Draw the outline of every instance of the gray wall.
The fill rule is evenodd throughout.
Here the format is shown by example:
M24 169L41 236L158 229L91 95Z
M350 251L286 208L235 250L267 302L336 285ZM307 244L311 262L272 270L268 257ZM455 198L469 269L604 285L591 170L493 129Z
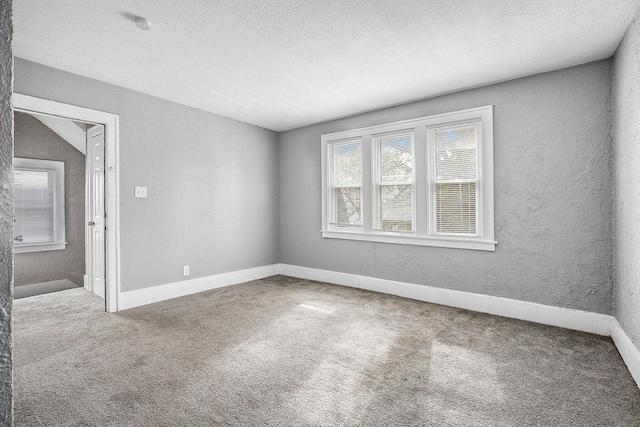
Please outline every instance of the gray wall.
M118 114L120 118L121 290L127 291L270 264L278 262L278 223L277 138L274 132L192 108L16 58L15 63L15 92ZM134 186L148 186L148 199L134 199ZM191 277L182 277L182 265L191 265Z
M614 313L619 322L636 347L640 349L640 169L640 21L637 13L615 54L613 64L613 80L612 99L614 152L615 206L615 233L616 239Z
M612 236L610 217L612 198L610 115L609 110L610 82L610 62L607 60L404 105L286 132L280 135L281 262L296 265L510 298L607 314L611 313L612 280L611 276ZM322 134L480 106L494 104L495 220L497 244L496 253L464 250L327 239L321 238L320 138Z
M11 18L12 0L5 0L0 2L0 425L12 425L12 387L13 345L12 326L13 276L13 174L12 168L13 148L13 122L12 99L13 61L11 42L13 33Z
M38 120L30 115L22 113L15 113L14 126L14 156L18 157L61 161L65 162L65 227L67 247L63 250L14 254L14 286L64 279L69 280L82 287L85 268L85 156Z

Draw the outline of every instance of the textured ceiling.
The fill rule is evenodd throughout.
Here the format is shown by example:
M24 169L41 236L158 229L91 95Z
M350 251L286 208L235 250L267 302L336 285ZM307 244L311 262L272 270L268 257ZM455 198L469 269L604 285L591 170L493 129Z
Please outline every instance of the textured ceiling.
M580 64L612 56L638 4L638 0L347 0L242 0L20 0L14 2L14 54L19 57L272 129L281 131L422 98ZM154 27L149 31L138 30L132 21L137 16L147 17Z

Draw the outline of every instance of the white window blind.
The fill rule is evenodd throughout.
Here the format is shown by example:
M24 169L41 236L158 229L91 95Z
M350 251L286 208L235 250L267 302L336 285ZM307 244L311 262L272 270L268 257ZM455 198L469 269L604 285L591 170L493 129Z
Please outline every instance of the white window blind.
M343 226L350 227L362 225L362 213L361 209L362 195L362 161L361 142L354 143L336 144L333 146L334 172L334 183L333 187L334 209L334 223L338 226Z
M379 137L377 146L379 163L378 190L377 194L378 200L378 211L379 229L385 231L396 231L409 232L413 231L414 203L413 205L414 177L413 165L414 161L413 146L413 134L402 134Z
M26 170L16 169L14 173L14 210L15 214L14 229L14 240L23 243L47 243L55 241L55 218L54 193L55 187L53 170Z
M477 231L477 224L478 138L478 129L477 125L460 127L442 128L435 129L435 171L436 175L435 184L435 217L437 233L475 235Z
M14 180L13 184L14 196L14 247L17 253L47 250L64 249L65 245L64 210L64 163L55 161L14 158Z

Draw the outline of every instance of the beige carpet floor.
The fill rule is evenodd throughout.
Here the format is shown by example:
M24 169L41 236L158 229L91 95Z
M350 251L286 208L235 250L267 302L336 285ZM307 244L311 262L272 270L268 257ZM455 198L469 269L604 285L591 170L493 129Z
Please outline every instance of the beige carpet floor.
M15 426L438 426L640 426L640 392L609 338L461 310L361 290L278 276L111 314L104 313L100 299L79 289L15 300Z

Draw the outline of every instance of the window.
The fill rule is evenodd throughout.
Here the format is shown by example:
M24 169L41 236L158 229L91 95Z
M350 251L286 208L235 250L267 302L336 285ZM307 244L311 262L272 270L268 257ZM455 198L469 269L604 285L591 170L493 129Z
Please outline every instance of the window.
M18 253L53 250L65 249L64 186L64 163L56 161L14 158L14 251Z
M456 127L447 126L431 129L429 133L435 150L434 209L432 215L435 219L435 233L458 235L476 235L477 225L477 184L478 124L464 124Z
M360 129L322 135L322 161L323 237L431 246L495 251L493 205L493 128L492 105L472 109Z
M389 231L412 232L414 221L413 193L414 189L413 156L413 133L401 133L375 137L376 171L376 189L375 194L376 220L375 229L379 231Z

